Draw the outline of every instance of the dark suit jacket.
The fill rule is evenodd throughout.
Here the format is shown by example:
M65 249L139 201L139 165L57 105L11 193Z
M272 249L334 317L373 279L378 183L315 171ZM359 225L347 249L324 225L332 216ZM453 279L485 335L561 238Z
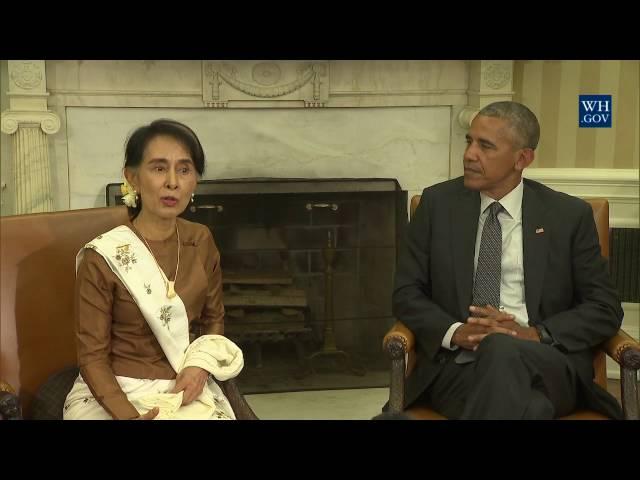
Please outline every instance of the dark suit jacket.
M623 413L615 400L593 382L592 348L615 334L621 325L623 313L619 299L609 277L607 263L601 255L597 232L590 205L583 200L553 190L539 183L524 178L522 222L525 295L530 324L543 323L568 356L580 379L579 401L585 406L617 418ZM417 366L407 380L406 405L412 403L431 383L439 371L444 358L441 343L448 328L456 321L464 322L468 317L472 294L475 243L480 209L480 194L464 187L463 178L459 177L427 188L423 192L421 201L408 227L400 252L393 296L394 316L400 320L416 335ZM536 233L537 228L544 228L544 233Z

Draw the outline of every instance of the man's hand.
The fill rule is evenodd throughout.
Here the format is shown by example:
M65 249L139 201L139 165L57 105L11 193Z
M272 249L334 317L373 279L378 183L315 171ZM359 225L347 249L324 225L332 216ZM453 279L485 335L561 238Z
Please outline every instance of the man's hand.
M202 393L208 376L208 372L201 368L197 367L186 367L177 375L174 389L169 393L177 393L184 390L182 405L188 405Z
M459 327L454 333L451 342L459 347L471 350L476 350L479 343L488 335L494 333L501 333L514 336L518 335L517 329L518 325L515 321L515 316L507 313L498 311L493 307L488 305L485 307L469 306L472 316L468 318L466 323Z
M505 328L515 332L515 336L521 339L535 341L540 341L539 335L534 327L524 327L517 323L514 315L499 311L490 305L484 307L474 306L470 306L470 310L473 316L468 318L467 322L474 325L480 325L494 330L487 333L496 333L496 328ZM479 338L478 344L486 334L480 338L476 335L473 336L472 340Z
M158 414L159 413L159 409L158 407L154 407L154 408L150 410L146 413L135 418L132 420L151 420L155 418Z
M465 349L471 350L475 350L480 341L487 335L491 333L495 333L499 332L511 335L515 335L515 332L501 327L489 327L481 325L477 325L467 322L458 327L453 334L451 341L452 344Z

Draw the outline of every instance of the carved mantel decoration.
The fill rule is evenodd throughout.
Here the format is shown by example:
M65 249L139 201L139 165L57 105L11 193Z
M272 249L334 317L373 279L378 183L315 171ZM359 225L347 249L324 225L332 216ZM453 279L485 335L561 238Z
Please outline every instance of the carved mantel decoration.
M469 61L469 88L467 92L468 97L467 104L457 115L458 124L465 130L469 128L472 120L483 107L494 102L512 100L514 95L513 88L513 74L514 62L510 60L482 60L482 61Z
M0 128L3 133L10 135L14 134L18 130L19 126L37 126L41 129L43 133L51 135L57 133L61 127L60 119L56 114L49 111L7 111L2 113L1 126Z
M43 77L43 73L39 65L32 61L22 61L17 63L16 61L11 72L10 77L13 82L19 89L26 90L32 90L41 85Z
M278 107L324 107L328 99L329 66L327 61L262 61L258 62L248 61L203 61L203 102L207 107L218 108L228 108L230 103L241 102L245 107L248 101L254 107L267 106L271 108Z
M487 65L484 70L484 83L489 89L496 90L502 89L512 80L512 64L508 64L504 62L492 62Z

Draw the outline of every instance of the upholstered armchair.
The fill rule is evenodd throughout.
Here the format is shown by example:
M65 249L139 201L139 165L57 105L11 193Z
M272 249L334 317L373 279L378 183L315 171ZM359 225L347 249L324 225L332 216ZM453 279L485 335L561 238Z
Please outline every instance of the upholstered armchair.
M617 334L594 350L594 362L595 382L607 389L606 368L606 356L611 357L620 367L621 392L622 406L626 419L640 419L637 375L640 364L640 344L621 329ZM383 342L383 348L391 361L391 376L389 406L390 413L404 412L412 417L420 419L445 419L440 414L426 407L414 407L404 410L404 402L405 380L412 371L416 363L414 334L399 320L385 336ZM589 199L588 201L592 207L599 237L602 255L608 259L609 245L609 207L607 199ZM562 419L606 419L603 415L593 411L579 410ZM420 195L412 197L410 210L412 216L420 201Z
M0 265L0 418L61 419L64 401L77 375L73 319L73 297L75 277L75 255L84 244L99 234L123 223L127 217L126 207L115 207L4 217L0 218L0 230L2 234ZM233 380L219 382L238 419L257 419Z

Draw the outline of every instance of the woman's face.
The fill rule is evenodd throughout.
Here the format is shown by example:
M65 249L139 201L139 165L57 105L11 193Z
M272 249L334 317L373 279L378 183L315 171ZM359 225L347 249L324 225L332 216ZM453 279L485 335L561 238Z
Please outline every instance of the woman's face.
M144 152L141 165L135 170L127 169L126 174L129 182L139 194L142 201L142 208L141 212L145 217L165 219L175 218L185 210L195 190L197 181L197 172L192 158L188 150L181 142L170 136L160 135L153 138L148 144Z

